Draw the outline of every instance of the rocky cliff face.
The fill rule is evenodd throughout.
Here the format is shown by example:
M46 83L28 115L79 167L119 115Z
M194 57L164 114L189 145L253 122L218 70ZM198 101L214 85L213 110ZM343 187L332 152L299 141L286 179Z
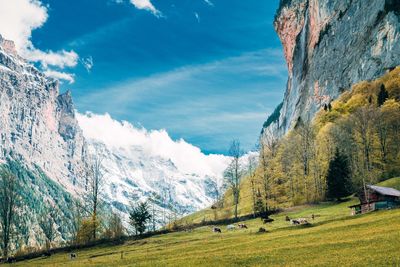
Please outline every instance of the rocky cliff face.
M45 215L46 208L50 208L57 213L56 217L50 218L56 227L55 242L60 243L70 238L73 231L72 201L75 194L81 191L82 185L82 179L78 179L83 169L83 163L86 157L86 148L85 141L76 119L70 93L60 94L57 81L47 77L17 54L13 41L5 40L0 36L0 164L6 164L17 175L20 183L19 192L21 197L18 212L23 215L18 218L18 235L11 249L16 249L22 246L39 246L45 243L44 234L38 223Z
M368 80L378 77L388 70L400 64L400 2L396 0L331 0L282 0L277 12L274 25L284 47L284 52L288 67L289 76L285 95L279 118L265 126L268 126L262 131L280 136L295 126L299 118L306 120L312 119L313 116L320 107L334 99L353 84L363 80Z
M57 217L52 219L57 227L56 242L60 243L70 238L73 229L73 199L81 196L85 188L84 165L92 153L97 153L103 160L103 170L105 174L105 183L102 194L105 201L106 210L120 211L124 217L127 218L130 202L143 201L153 197L157 210L163 213L157 219L159 223L167 222L167 217L174 213L181 215L198 210L212 203L215 192L215 181L222 178L222 173L229 160L223 156L221 170L216 173L189 173L177 167L168 157L154 156L142 147L139 140L137 146L109 147L102 141L85 136L78 122L79 114L75 113L70 91L60 95L58 81L48 77L18 55L12 41L3 39L0 34L0 164L6 164L18 176L20 183L21 205L20 209L22 224L20 231L27 239L21 243L31 246L44 245L43 233L38 224L46 206L57 211Z
M82 163L85 156L85 147L83 135L76 121L71 97L69 92L60 95L57 81L47 77L23 59L17 55L13 42L3 39L0 35L0 161L9 158L26 163L29 167L38 166L50 177L65 187L71 189L79 182L78 176L82 169Z

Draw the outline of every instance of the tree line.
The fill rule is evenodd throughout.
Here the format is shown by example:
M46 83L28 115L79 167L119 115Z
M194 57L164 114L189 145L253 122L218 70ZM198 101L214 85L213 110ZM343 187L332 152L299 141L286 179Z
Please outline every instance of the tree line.
M238 147L239 141L233 141L229 150L232 160L224 175L227 189L233 201L234 214L236 218L241 189L251 190L253 212L258 213L262 210L266 211L278 208L342 198L355 192L369 184L373 184L400 175L400 69L397 69L377 80L356 84L351 90L344 93L337 100L324 105L313 120L298 119L291 131L281 138L272 135L267 132L261 134L259 144L259 155L255 164L252 158L247 158L247 163L242 163L237 159L243 155Z
M11 255L34 252L40 250L47 251L61 245L62 238L66 245L83 245L106 239L118 239L128 235L141 235L150 230L155 231L157 217L161 212L155 208L155 203L160 200L154 195L147 201L132 201L128 213L128 218L123 218L123 214L106 207L103 194L105 184L103 164L102 159L95 155L89 159L85 166L82 176L85 187L80 196L75 199L70 207L62 207L71 210L72 217L66 217L54 203L49 200L44 200L41 206L36 211L36 220L24 217L22 187L25 186L13 172L6 165L0 166L0 247L2 259L6 259ZM40 247L28 247L31 231L37 231L39 228L42 238ZM60 227L56 223L61 221L72 224L73 231L69 233L60 233ZM18 243L23 239L24 248ZM124 223L128 219L129 224Z
M313 121L304 121L299 119L293 130L280 140L265 134L260 141L260 166L258 170L258 174L262 181L266 203L273 207L285 204L295 205L305 203L311 203L343 196L363 187L367 184L373 184L400 175L400 104L396 94L392 94L393 86L388 91L383 82L364 82L355 86L352 91L344 93L338 100L332 103L331 108L321 110ZM334 190L330 186L343 186Z

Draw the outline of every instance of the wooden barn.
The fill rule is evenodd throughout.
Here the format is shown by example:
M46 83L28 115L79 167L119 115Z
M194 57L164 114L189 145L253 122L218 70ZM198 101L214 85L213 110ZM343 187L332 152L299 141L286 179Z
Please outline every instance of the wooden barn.
M378 210L395 208L400 206L400 191L392 188L368 185L364 191L364 188L360 189L357 195L360 201L360 204L349 206L352 210L352 215L365 213L371 211Z

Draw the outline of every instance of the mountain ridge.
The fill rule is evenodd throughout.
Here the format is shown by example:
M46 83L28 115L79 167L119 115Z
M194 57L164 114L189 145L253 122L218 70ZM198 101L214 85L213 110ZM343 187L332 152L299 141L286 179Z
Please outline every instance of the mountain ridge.
M44 242L43 234L38 223L42 212L48 209L55 209L60 215L51 219L57 227L56 242L60 244L71 239L74 225L73 211L74 201L81 198L85 190L85 168L92 155L98 153L104 158L105 185L102 194L107 212L113 211L120 213L127 226L129 220L128 215L131 202L145 201L153 197L155 205L167 217L183 215L210 205L214 197L213 187L215 179L221 179L224 162L224 157L206 156L197 148L183 141L167 140L172 147L176 145L184 152L189 148L199 158L209 157L202 165L218 171L204 174L201 169L194 169L190 174L185 169L192 169L186 160L179 164L179 157L172 159L165 155L154 156L147 150L141 148L143 139L134 140L137 144L136 148L130 147L114 149L85 135L78 120L79 114L75 111L71 91L60 93L58 81L45 75L40 70L18 55L13 42L0 37L0 164L8 166L20 182L23 206L20 211L28 215L30 219L25 224L17 227L29 227L29 234L24 246L41 246ZM115 133L111 133L110 137L122 141L130 136L119 136ZM166 218L158 219L158 225L165 223ZM165 191L164 200L158 197ZM99 132L107 130L100 126ZM158 144L154 144L154 149L159 149ZM168 147L163 150L168 151Z
M369 0L358 2L350 0L340 1L304 0L282 0L276 14L274 26L284 48L284 52L288 68L288 81L280 116L267 127L263 127L263 133L271 135L282 136L296 125L298 120L311 120L320 107L329 103L354 84L361 81L374 79L382 75L387 70L400 65L400 21L398 1L392 0Z

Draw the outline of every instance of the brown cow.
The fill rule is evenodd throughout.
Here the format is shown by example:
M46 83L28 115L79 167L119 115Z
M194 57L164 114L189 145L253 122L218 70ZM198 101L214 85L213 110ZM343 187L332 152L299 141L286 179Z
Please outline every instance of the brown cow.
M248 229L247 225L245 224L238 224L238 227L242 229Z

